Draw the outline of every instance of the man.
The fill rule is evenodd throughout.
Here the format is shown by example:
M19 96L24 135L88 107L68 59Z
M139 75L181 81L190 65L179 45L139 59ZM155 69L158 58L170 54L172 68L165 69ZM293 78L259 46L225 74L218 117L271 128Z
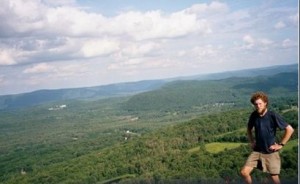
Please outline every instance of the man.
M251 173L254 168L260 168L263 172L267 172L270 174L272 181L276 184L280 184L280 178L279 178L281 163L279 152L288 141L295 130L288 124L278 115L275 113L267 110L268 102L268 97L265 93L261 92L257 92L252 95L250 102L254 105L255 111L250 115L248 123L247 132L248 138L252 149L253 149L241 171L241 174L247 184L252 183ZM278 128L285 131L284 135L280 141L276 142L276 129ZM255 140L252 133L253 129L255 130Z

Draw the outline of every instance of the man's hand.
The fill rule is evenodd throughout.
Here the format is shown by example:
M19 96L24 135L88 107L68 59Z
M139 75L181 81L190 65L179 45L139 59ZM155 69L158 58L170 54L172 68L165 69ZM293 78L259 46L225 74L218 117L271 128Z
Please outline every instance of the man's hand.
M279 150L282 149L283 146L279 144L275 143L275 144L270 146L269 148L271 151L275 151L274 152Z
M254 141L255 142L250 142L250 146L253 150L256 146L256 142Z

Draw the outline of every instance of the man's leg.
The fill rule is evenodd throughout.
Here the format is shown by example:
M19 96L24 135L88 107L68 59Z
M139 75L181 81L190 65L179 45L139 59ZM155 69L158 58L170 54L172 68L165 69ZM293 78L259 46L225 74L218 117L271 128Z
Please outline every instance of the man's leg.
M261 154L259 152L255 152L253 151L248 157L245 164L241 170L241 172L240 170L241 175L244 179L247 184L251 184L252 182L251 173L253 169L257 167L259 159Z
M252 170L254 169L253 167L245 166L244 166L241 171L241 174L244 179L244 180L247 184L251 184L252 183L252 179L250 173L251 175Z
M280 184L280 179L278 174L271 174L271 178L274 184Z
M271 154L261 155L264 157L266 169L271 175L271 178L274 184L280 184L280 180L279 176L281 164L281 160L280 157L279 152L275 152Z

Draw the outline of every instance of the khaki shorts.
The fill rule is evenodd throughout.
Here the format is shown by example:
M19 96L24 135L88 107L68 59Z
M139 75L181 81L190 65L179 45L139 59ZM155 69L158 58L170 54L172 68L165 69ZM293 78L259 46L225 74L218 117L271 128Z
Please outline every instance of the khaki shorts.
M252 168L257 168L265 172L276 175L276 174L280 174L281 162L279 152L269 153L271 154L265 154L258 152L253 151L249 156L245 164L245 166L254 167Z

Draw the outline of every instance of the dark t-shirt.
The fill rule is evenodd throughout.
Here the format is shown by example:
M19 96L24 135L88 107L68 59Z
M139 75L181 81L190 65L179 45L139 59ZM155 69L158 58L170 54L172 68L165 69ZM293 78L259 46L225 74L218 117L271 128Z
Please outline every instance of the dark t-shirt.
M248 129L252 129L253 127L255 128L255 132L256 146L253 151L256 151L264 153L270 153L274 152L269 149L271 145L275 144L276 140L276 130L277 128L282 129L280 130L285 129L288 125L282 118L282 117L275 113L271 111L267 111L267 112L264 116L260 117L260 116L255 110L250 116L248 123Z

